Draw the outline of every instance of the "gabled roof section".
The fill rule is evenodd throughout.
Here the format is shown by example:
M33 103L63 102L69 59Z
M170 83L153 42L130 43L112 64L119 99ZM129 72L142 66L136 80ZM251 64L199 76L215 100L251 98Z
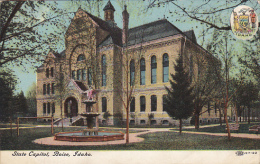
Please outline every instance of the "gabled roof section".
M185 31L184 34L191 40L195 43L197 43L195 34L193 30L188 30L190 31Z
M122 44L122 30L113 22L109 21L105 21L85 11L84 12L88 14L92 20L96 22L100 28L110 33L110 35L112 38L114 44L121 46Z
M77 85L82 91L86 91L87 89L87 88L83 83L79 81L75 81Z
M163 19L161 20L156 21L146 24L136 27L129 29L128 43L128 47L129 46L146 42L175 35L178 34L187 35L184 33L168 21L165 19ZM188 34L190 35L190 33L186 33ZM186 36L188 37L190 37L190 36Z

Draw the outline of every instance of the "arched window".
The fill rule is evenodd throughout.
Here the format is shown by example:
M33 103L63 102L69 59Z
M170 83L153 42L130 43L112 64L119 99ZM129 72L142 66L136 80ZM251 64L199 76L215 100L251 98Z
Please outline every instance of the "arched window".
M92 85L92 74L91 76L92 71L90 67L88 69L88 85Z
M46 71L46 77L49 78L49 68L47 68Z
M77 61L81 61L85 60L85 56L82 54L80 54L77 59Z
M106 57L104 54L102 57L102 64L101 62L102 66L102 86L106 86Z
M72 79L76 80L76 71L74 69L72 72Z
M86 69L83 69L82 72L82 79L85 80L86 80L87 76L86 78L87 75L86 72L87 74Z
M166 102L167 98L167 95L163 95L163 111L166 111L167 105L167 100Z
M56 84L52 83L52 94L55 94L55 85Z
M135 65L134 60L131 60L130 65L130 85L133 86L134 85L135 77Z
M163 56L163 82L168 82L169 80L169 57L167 53L166 52Z
M77 80L81 80L82 74L82 70L77 70Z
M54 69L55 68L51 67L51 77L54 77Z
M151 111L156 111L157 109L157 96L156 95L152 95L151 98Z
M50 94L50 84L47 84L47 94Z
M135 97L132 97L132 99L130 105L130 112L135 112Z
M140 112L145 112L146 105L145 96L141 96L140 99Z
M107 110L107 101L106 97L102 97L102 112L106 112Z
M157 67L156 56L152 56L151 61L151 82L152 84L156 83L156 73Z
M145 60L143 57L140 61L140 85L145 85Z
M46 95L46 84L43 84L43 95Z

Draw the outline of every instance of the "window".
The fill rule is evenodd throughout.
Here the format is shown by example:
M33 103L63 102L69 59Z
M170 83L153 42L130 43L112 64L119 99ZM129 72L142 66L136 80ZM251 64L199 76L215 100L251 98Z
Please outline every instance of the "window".
M77 61L81 61L85 60L85 56L82 54L80 54L77 59Z
M102 86L106 86L106 57L104 54L102 57Z
M140 99L140 112L145 112L146 105L145 96L141 96Z
M163 111L166 111L167 105L167 100L166 102L167 98L167 95L163 95Z
M167 53L166 52L163 56L163 82L168 82L169 80L169 58Z
M49 68L47 68L46 71L46 77L49 78Z
M92 85L92 74L91 76L92 71L90 67L88 69L88 85Z
M51 77L54 77L54 68L52 66L51 71Z
M135 65L134 60L131 60L130 65L130 85L133 86L134 85L135 77Z
M106 97L102 97L102 112L106 112L107 110L107 101Z
M156 125L156 120L151 120L151 125Z
M46 103L43 103L43 113L45 116L46 112Z
M130 120L129 124L134 125L135 124L135 120Z
M81 75L82 70L77 70L77 80L81 80L81 79L82 73Z
M168 124L169 124L169 121L167 120L163 120L162 124L165 124L163 125Z
M130 105L130 112L135 112L135 97L132 97L132 99Z
M55 113L55 103L52 103L52 113Z
M50 114L50 103L47 103L47 113Z
M76 80L76 71L74 69L72 72L72 79Z
M46 95L46 84L43 84L43 95Z
M152 84L156 83L156 73L157 67L156 56L152 56L151 61L151 82Z
M151 98L151 111L156 111L157 109L157 99L156 95L152 95Z
M140 61L140 85L145 85L145 60L143 57Z
M55 94L55 85L56 84L52 83L52 94Z
M145 124L146 123L145 120L140 120L140 124Z
M86 80L86 69L83 69L82 72L82 79L85 80Z
M50 84L47 84L47 94L50 94Z

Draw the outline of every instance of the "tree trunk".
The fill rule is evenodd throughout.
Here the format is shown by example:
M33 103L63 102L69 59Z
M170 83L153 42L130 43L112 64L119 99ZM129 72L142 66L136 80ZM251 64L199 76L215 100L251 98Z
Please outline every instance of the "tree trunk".
M62 132L64 132L63 122L63 118L62 105L62 99L60 102L61 106L60 104L61 117L62 121L61 119L62 123Z
M228 136L228 140L231 140L231 137L229 125L227 117L227 101L225 104L224 115L224 117L226 124Z
M199 129L199 115L196 111L195 116L195 129Z
M221 112L221 108L219 108L219 121L221 127L222 125L222 121Z
M180 123L179 128L180 126L179 132L181 136L182 130L182 119L180 119Z
M127 111L126 109L127 113L126 126L126 144L129 144L129 107L127 107Z
M250 124L250 103L248 106L248 124Z

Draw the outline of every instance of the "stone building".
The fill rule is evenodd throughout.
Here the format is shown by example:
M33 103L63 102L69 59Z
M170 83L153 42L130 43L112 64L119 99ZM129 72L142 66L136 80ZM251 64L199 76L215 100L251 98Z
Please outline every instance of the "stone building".
M49 116L53 115L56 119L63 117L72 117L74 122L79 118L78 114L85 112L85 106L82 102L87 98L86 93L91 88L96 90L94 110L102 115L99 116L100 123L106 122L103 117L105 112L109 112L113 116L109 117L108 123L113 124L117 122L115 116L126 118L126 114L123 100L127 97L123 94L127 87L133 91L131 96L130 111L130 124L169 124L174 122L165 111L163 98L166 93L165 86L169 86L169 75L174 72L173 64L180 53L183 57L191 75L196 75L198 71L195 57L208 59L213 57L207 51L197 44L195 35L193 30L183 32L165 19L156 21L136 27L128 29L129 15L125 6L123 13L123 29L119 28L114 21L114 15L115 9L109 0L104 9L104 20L101 19L79 8L71 22L65 34L65 45L66 49L60 53L50 50L42 66L37 69L37 116ZM154 115L149 120L150 114Z

